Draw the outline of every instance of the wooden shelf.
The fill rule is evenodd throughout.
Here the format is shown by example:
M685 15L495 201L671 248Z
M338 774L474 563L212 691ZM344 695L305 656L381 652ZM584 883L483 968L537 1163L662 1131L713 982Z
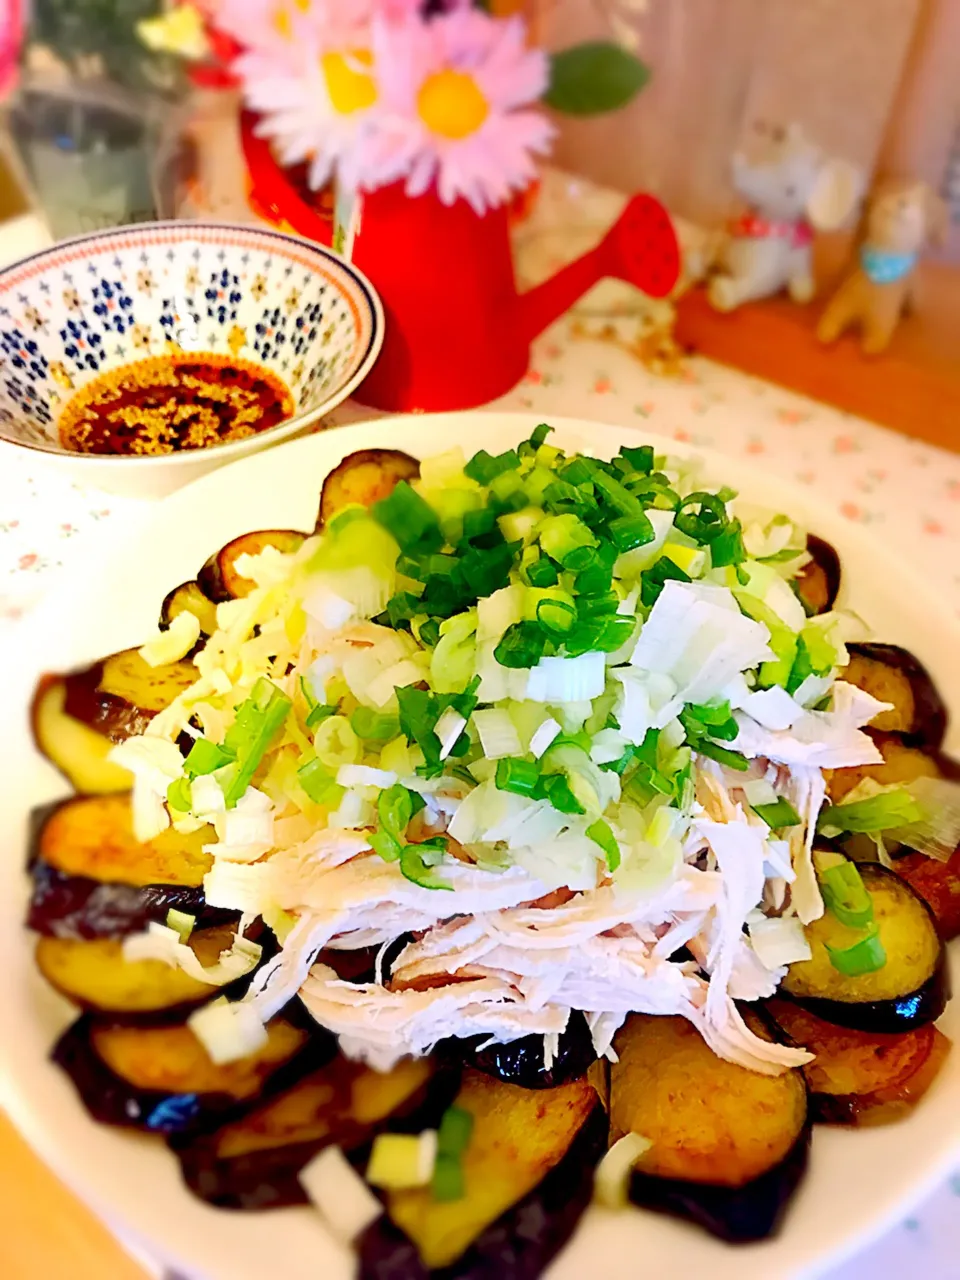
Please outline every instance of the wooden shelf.
M960 268L928 262L921 264L921 304L917 313L904 318L888 351L878 358L862 355L857 336L848 334L828 348L816 341L815 328L824 304L849 254L850 237L825 237L817 250L818 301L799 307L784 296L746 305L729 315L714 311L701 288L690 293L678 302L677 338L684 346L704 355L920 439L960 452Z

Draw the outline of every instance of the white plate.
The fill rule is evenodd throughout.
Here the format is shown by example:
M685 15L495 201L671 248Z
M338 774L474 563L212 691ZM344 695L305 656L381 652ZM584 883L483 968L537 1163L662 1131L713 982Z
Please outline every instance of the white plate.
M5 990L0 1013L0 1045L9 1111L29 1140L76 1192L134 1241L173 1269L208 1280L258 1280L277 1273L280 1256L284 1280L336 1280L349 1274L349 1256L330 1241L309 1209L292 1209L260 1214L228 1213L207 1208L182 1188L176 1163L159 1142L100 1127L86 1117L66 1077L46 1061L50 1045L69 1012L35 974L29 937L20 926L27 887L22 870L25 821L29 806L63 793L63 783L31 746L25 714L36 675L43 669L62 669L142 641L155 625L160 602L169 588L194 575L207 555L241 532L266 527L312 528L322 478L343 456L360 447L394 446L422 456L451 447L502 449L530 434L533 416L478 414L380 420L300 440L209 474L144 515L133 532L112 531L102 559L90 557L88 574L42 608L15 656L8 660L0 698L0 719L5 731L0 797L5 857L0 873L0 964ZM592 1272L614 1280L643 1273L668 1277L703 1275L713 1280L769 1280L818 1274L876 1237L947 1172L960 1151L960 1052L954 1053L917 1113L901 1124L859 1132L817 1129L809 1172L777 1240L730 1249L687 1225L637 1211L614 1216L591 1210L552 1273L567 1280ZM747 499L797 515L838 548L844 565L846 602L867 620L881 639L906 645L931 668L949 705L960 708L960 633L925 586L859 530L803 492L741 462L701 452L709 478L735 485ZM609 455L623 443L649 442L670 453L683 452L675 443L588 422L558 421L557 443ZM960 1033L960 1000L942 1019L948 1035ZM956 753L958 734L946 745Z

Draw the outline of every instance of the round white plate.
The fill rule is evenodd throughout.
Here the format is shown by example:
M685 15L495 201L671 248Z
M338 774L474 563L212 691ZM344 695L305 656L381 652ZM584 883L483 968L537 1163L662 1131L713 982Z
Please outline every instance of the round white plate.
M30 806L64 793L64 784L32 747L25 713L39 671L64 669L142 641L154 629L161 599L175 584L194 576L207 555L241 532L266 527L313 528L321 482L332 466L358 447L393 446L422 457L461 444L468 453L482 446L496 453L528 435L537 420L530 415L475 414L379 420L298 440L201 478L144 515L135 529L111 530L100 557L89 556L87 572L56 599L45 602L7 663L0 693L0 722L4 727L0 796L4 857L0 873L0 965L5 993L0 1006L0 1053L10 1114L29 1140L70 1186L127 1237L174 1270L206 1280L260 1280L282 1268L284 1280L337 1280L350 1274L350 1257L330 1240L309 1208L246 1214L211 1210L182 1187L176 1162L160 1142L100 1127L87 1118L66 1077L46 1060L51 1044L70 1012L34 973L31 939L21 926L27 886L23 868L26 817ZM702 1275L714 1280L775 1280L819 1274L878 1235L944 1175L960 1152L960 1052L953 1052L931 1093L908 1121L865 1131L817 1129L810 1169L777 1240L732 1249L681 1223L637 1210L615 1215L590 1210L551 1274L571 1280L590 1272L615 1280L644 1274L668 1277ZM839 548L845 575L844 602L865 618L880 639L905 644L932 670L949 705L960 708L960 632L922 582L871 544L870 537L804 492L739 461L700 452L709 478L737 486L745 499L796 515ZM649 442L669 453L685 452L673 442L587 422L557 420L556 443L609 456L623 443ZM942 1019L948 1035L960 1033L960 1000ZM957 753L958 734L946 746Z

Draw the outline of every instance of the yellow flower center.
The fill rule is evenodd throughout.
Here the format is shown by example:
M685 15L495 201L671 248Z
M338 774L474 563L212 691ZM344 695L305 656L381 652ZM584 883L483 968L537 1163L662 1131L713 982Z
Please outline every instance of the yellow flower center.
M273 27L283 40L293 40L293 27L290 12L290 3L286 0L282 0L274 9ZM306 14L310 9L312 0L292 0L293 6L302 14Z
M446 69L428 76L418 94L417 107L420 117L431 131L441 136L454 140L462 139L480 128L489 114L489 104L473 77L468 73Z
M373 106L377 99L377 86L371 74L358 68L370 68L374 62L370 50L355 49L344 52L329 52L322 56L321 63L332 105L338 113L346 115Z

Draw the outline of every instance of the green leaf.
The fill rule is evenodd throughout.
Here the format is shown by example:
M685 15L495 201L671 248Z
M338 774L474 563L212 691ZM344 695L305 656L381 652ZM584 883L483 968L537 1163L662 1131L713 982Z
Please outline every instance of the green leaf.
M546 104L558 111L574 116L588 116L616 110L625 106L639 93L649 78L649 69L633 55L614 42L595 41L582 44L551 55L551 81L544 98Z

